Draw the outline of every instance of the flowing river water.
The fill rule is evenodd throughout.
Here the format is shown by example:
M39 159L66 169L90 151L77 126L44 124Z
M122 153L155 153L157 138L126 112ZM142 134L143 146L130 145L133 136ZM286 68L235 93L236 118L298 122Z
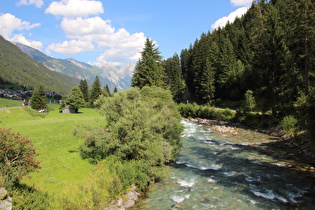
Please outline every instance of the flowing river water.
M243 209L315 209L315 186L314 169L312 166L305 164L301 166L288 155L286 156L281 145L275 148L275 142L279 142L280 140L267 135L250 130L242 129L238 128L231 133L226 134L215 132L208 126L186 121L181 121L185 128L182 137L183 146L177 160L169 170L169 176L164 180L154 185L147 198L140 201L134 209ZM312 170L304 170L309 168Z

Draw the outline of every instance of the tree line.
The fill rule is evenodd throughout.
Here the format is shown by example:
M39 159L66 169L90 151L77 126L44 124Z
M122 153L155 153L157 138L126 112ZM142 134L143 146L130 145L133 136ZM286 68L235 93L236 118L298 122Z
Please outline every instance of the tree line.
M153 41L147 38L144 49L136 66L132 82L133 87L155 86L166 87L170 89L176 102L195 102L201 105L212 104L224 100L237 101L246 100L248 104L241 109L255 110L268 114L280 120L287 116L292 116L298 120L299 129L307 129L313 133L315 122L315 116L312 111L315 107L315 29L314 25L315 19L315 2L310 0L255 0L245 15L221 28L205 33L186 49L181 50L180 55L175 54L170 58L163 60Z

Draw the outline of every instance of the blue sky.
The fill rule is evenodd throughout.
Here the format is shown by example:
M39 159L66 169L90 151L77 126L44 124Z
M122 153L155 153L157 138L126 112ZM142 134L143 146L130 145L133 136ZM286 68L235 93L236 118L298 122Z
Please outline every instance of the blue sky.
M144 45L145 38L148 37L156 43L163 58L170 58L176 53L180 54L182 49L188 48L190 44L200 37L201 33L210 31L219 26L224 26L227 20L233 21L235 17L244 14L253 0L135 0L0 0L0 35L4 36L7 40L20 42L38 49L46 54L58 58L73 58L77 60L97 65L113 64L122 66L128 63L135 63L139 58Z

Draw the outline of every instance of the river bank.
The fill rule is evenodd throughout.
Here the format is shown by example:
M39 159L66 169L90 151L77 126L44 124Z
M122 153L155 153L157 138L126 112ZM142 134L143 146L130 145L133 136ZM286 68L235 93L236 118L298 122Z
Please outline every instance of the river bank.
M247 126L238 123L226 122L220 122L215 120L211 120L198 118L194 118L190 119L185 118L182 120L193 122L200 124L205 125L210 127L212 131L216 132L221 133L226 136L228 135L241 135L240 130L246 129L265 134L270 136L273 141L268 144L268 147L266 147L264 153L269 154L275 153L280 158L284 156L290 156L293 162L292 165L292 168L294 164L297 169L311 172L315 177L315 151L310 148L308 144L310 140L310 135L306 132L302 132L295 138L284 135L281 131L272 129L267 129L251 128Z

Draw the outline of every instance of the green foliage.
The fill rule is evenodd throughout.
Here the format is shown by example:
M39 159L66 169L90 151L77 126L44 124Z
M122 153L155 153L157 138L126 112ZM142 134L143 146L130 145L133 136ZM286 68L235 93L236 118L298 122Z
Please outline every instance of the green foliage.
M162 166L166 163L175 158L180 146L180 135L182 128L180 121L181 118L172 99L172 96L170 92L157 87L144 87L141 91L135 87L128 90L119 92L110 97L106 98L104 103L100 106L100 113L105 116L108 122L108 126L99 128L92 129L86 138L84 145L81 146L80 150L83 158L90 158L97 161L104 159L112 154L120 159L118 160L144 160L148 165L148 167Z
M137 64L135 68L133 77L132 78L132 87L137 87L142 88L145 86L151 86L164 87L165 83L164 81L165 79L165 73L163 68L161 65L161 58L160 53L153 42L153 41L148 38L147 37L145 44L145 46L141 54L141 57Z
M209 106L203 106L195 104L186 104L182 103L178 105L178 109L182 116L186 118L201 118L214 120L223 121L230 121L234 120L235 114L235 112L234 112L229 109L221 109Z
M167 75L167 79L166 84L170 89L170 90L172 93L174 101L178 102L178 103L182 101L185 87L185 83L183 77L181 68L179 58L177 54L176 53L173 57L163 61L163 66Z
M8 186L18 183L20 179L27 175L31 172L35 171L40 168L39 166L39 162L34 159L39 154L37 154L33 144L29 138L21 136L19 133L15 133L10 130L6 130L1 128L0 131L0 173L2 177L4 184Z
M79 87L73 87L69 96L67 99L67 105L77 113L79 109L84 107L84 97Z
M247 90L245 94L245 111L253 111L253 110L256 106L256 102L254 97L253 92L252 90Z
M90 101L89 100L88 85L86 80L81 80L80 83L79 87L83 95L84 101L86 102Z
M15 209L34 209L39 210L50 209L51 207L50 202L49 202L51 197L46 193L44 193L35 189L24 184L18 184L11 188L8 188L8 194L12 197L14 210Z
M298 115L300 116L298 121L299 125L303 128L306 128L314 137L315 135L315 129L314 131L315 125L315 111L314 113L315 107L315 87L311 87L308 95L306 95L303 93L301 93L300 97L299 97L297 102L298 110Z
M39 89L35 89L32 96L30 104L32 109L38 110L42 109L46 109L47 107L47 98L42 86L40 86Z
M106 84L103 89L102 94L102 95L106 97L111 96L111 95L108 85Z
M98 76L96 76L94 81L92 85L90 97L90 101L92 108L94 105L94 103L99 97L102 93L102 91L100 81Z
M292 116L286 116L286 118L285 116L281 122L282 131L287 135L291 136L292 137L296 137L297 133L297 119L296 119Z

